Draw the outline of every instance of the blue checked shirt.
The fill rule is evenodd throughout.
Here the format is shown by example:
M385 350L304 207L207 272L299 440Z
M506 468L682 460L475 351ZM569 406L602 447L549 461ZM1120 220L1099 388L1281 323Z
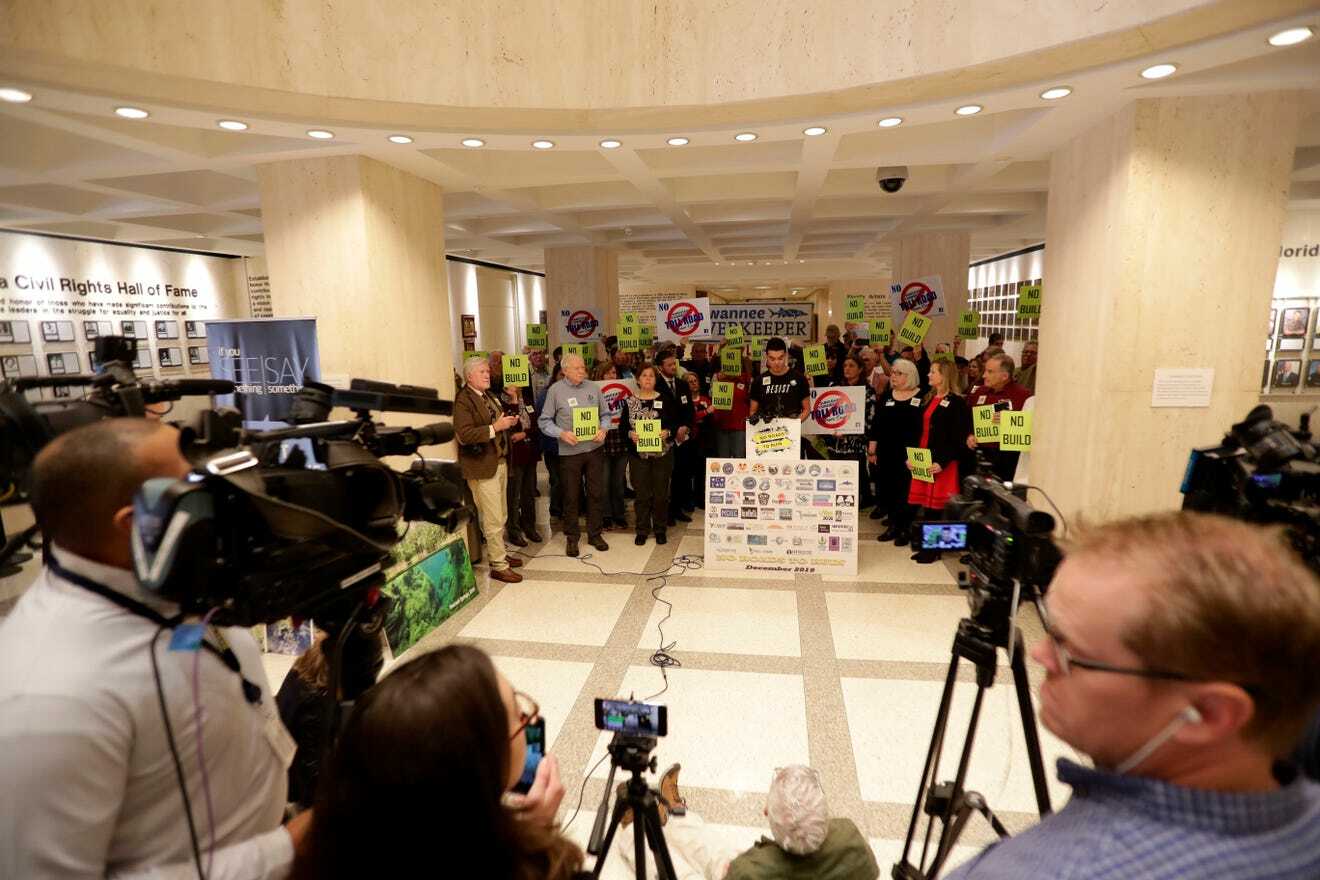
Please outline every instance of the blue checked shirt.
M1020 835L993 844L949 876L949 880L1023 880L1028 877L1067 880L1315 880L1320 877L1320 785L1300 777L1292 767L1279 774L1281 788L1270 792L1230 793L1193 789L1156 780L1090 769L1061 758L1058 763L1059 778L1074 788L1070 802L1060 811Z

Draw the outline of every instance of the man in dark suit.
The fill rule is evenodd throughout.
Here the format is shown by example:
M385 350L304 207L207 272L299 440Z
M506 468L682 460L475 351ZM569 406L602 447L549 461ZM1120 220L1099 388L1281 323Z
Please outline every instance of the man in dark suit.
M675 440L675 465L671 484L669 525L676 525L677 521L692 522L687 512L693 510L693 501L687 488L692 480L683 481L682 476L687 475L695 460L696 449L688 441L695 418L695 411L687 383L677 376L678 364L676 349L667 346L658 352L655 361L659 375L656 387L661 396L663 406L677 413Z

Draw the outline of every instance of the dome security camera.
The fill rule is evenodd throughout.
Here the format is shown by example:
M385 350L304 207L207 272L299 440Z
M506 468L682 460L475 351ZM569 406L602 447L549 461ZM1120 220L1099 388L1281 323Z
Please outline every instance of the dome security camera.
M907 166L888 166L876 168L876 179L879 186L886 193L896 193L901 190L909 176L909 170Z

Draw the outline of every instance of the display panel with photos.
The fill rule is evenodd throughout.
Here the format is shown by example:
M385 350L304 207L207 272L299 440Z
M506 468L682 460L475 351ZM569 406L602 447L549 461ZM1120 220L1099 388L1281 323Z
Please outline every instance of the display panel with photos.
M114 323L110 321L83 321L84 336L86 340L93 341L103 336L115 335Z
M1301 351L1305 345L1305 338L1286 338L1279 338L1277 347L1279 351Z
M163 347L158 350L159 363L161 367L183 367L182 349L177 347Z
M80 360L77 352L68 352L66 353L50 353L46 355L50 375L54 376L76 374L80 373Z
M184 321L185 336L189 339L203 339L207 337L206 327L204 322L196 321Z
M147 321L137 321L125 320L120 322L121 328L119 334L129 338L142 339L147 339Z
M157 339L179 339L179 331L178 322L173 320L157 320L153 322L154 324L154 332Z
M1303 307L1285 308L1282 312L1280 331L1280 336L1286 338L1297 338L1306 336L1309 321L1310 309Z
M1296 358L1283 358L1275 361L1272 385L1276 388L1296 388L1300 384L1301 372L1301 360Z
M1311 358L1307 362L1305 381L1306 388L1320 388L1320 358Z
M209 363L209 353L207 347L203 346L188 346L188 353L189 363L193 365L204 365Z
M0 372L5 378L34 377L39 376L36 357L32 355L5 355L0 358Z
M152 367L151 353L150 349L144 346L136 351L132 366L137 370L150 370Z
M0 321L0 344L23 344L31 342L30 328L27 321Z
M74 342L74 325L72 321L40 321L40 330L43 341L48 342Z

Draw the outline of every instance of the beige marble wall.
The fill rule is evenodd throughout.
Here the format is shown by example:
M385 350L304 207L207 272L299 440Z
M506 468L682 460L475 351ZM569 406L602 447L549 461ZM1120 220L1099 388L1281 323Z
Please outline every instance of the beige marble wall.
M618 319L619 289L617 252L608 248L589 246L545 248L545 291L552 346L566 342L559 320L560 308L578 305L591 305L601 310L605 324L602 335L610 335Z
M1046 489L1070 518L1105 519L1180 506L1179 485L1190 448L1217 443L1227 426L1243 416L1258 400L1261 363L1260 336L1242 330L1263 325L1277 263L1289 176L1298 128L1299 97L1291 92L1233 96L1138 100L1054 154L1051 165L1035 423L1032 480ZM1151 388L1156 367L1212 367L1216 373L1211 405L1206 408L1151 408Z
M451 326L444 252L443 200L439 186L363 156L342 157L280 162L258 166L266 252L276 316L317 316L322 369L326 375L369 378L439 388L442 396L451 398L454 391L452 351L457 330Z
M895 267L895 283L904 283L919 278L934 275L940 276L945 297L945 315L934 319L934 323L925 341L933 350L934 342L955 342L958 314L966 308L967 300L968 265L970 261L970 232L939 232L910 236L899 239Z

